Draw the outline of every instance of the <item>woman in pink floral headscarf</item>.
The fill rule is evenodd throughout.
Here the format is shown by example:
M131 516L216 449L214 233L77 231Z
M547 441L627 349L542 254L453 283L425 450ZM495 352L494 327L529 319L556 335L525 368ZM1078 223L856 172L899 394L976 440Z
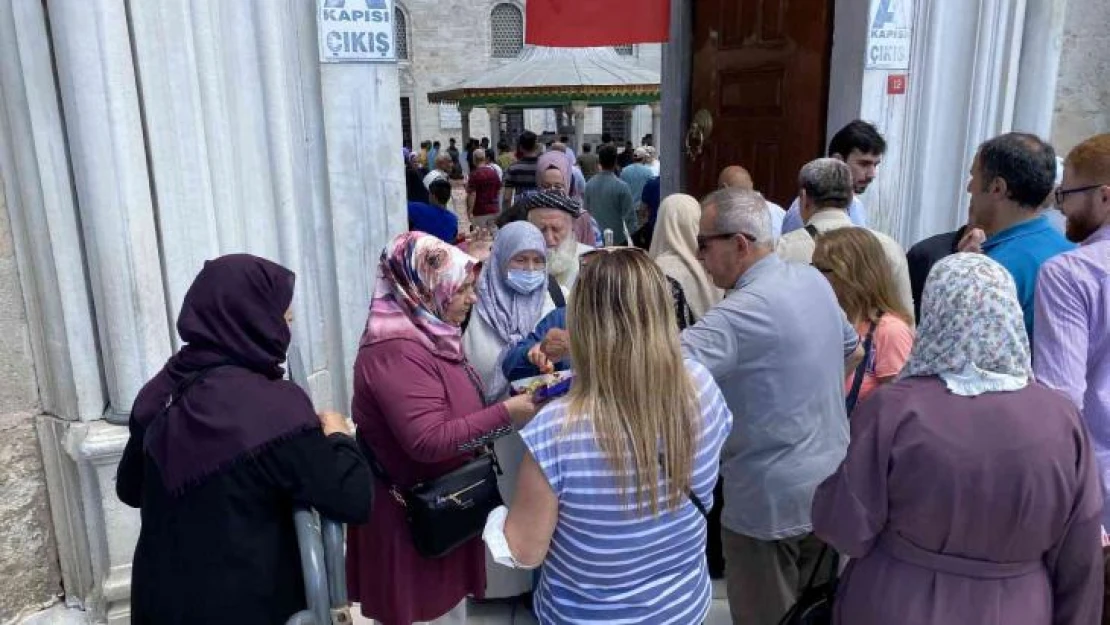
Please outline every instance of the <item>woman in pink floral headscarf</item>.
M474 457L473 447L528 421L536 412L529 396L522 396L489 406L484 405L481 383L461 351L461 330L476 299L475 284L481 264L461 251L425 233L409 232L396 237L382 253L376 290L354 368L353 417L358 426L357 435L398 487L407 488L455 469ZM408 625L416 621L430 621L451 612L451 618L465 623L466 596L482 597L485 587L485 560L482 542L478 537L439 559L425 559L415 551L402 506L388 493L389 487L381 478L375 479L375 504L369 524L349 527L347 558L348 587L352 600L361 603L362 614L386 625Z

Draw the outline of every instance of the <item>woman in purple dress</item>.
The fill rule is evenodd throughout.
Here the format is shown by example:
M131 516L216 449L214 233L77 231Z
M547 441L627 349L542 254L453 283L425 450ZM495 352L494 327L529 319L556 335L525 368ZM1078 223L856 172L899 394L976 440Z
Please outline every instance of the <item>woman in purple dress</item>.
M842 576L835 608L835 622L856 625L1093 625L1100 620L1103 586L1099 515L1103 500L1089 440L1075 408L1066 397L1032 380L1028 345L1014 283L1004 268L981 254L957 254L937 263L926 283L921 324L913 350L899 380L876 391L852 416L850 451L839 469L818 488L812 509L815 534L852 560Z

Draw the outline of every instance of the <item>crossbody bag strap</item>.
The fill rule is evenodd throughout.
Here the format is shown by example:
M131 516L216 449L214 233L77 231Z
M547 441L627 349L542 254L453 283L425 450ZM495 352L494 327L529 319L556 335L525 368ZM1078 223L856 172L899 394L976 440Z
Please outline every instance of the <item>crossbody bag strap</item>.
M697 495L694 493L692 489L689 489L684 492L689 500L704 518L708 518L709 514L709 510L707 508ZM659 461L660 467L662 470L663 466L664 455L661 452L659 455Z
M877 321L872 321L864 342L864 352L862 360L857 366L854 374L852 386L846 400L846 412L850 416L856 405L872 352L874 334L877 325ZM882 315L881 313L878 318L881 319Z
M183 397L185 392L195 384L204 379L208 374L217 369L227 366L234 366L233 361L220 361L220 362L204 367L187 376L173 387L163 406L145 429L150 434L165 426L165 420L170 409ZM151 440L148 436L147 440Z
M373 474L385 484L392 497L403 507L407 507L407 502L404 496L405 491L398 486L391 478L388 473L378 460L372 450L362 437L356 432L355 437L359 448L367 462Z
M548 292L556 308L564 308L566 305L565 297L557 281L549 276L548 281Z

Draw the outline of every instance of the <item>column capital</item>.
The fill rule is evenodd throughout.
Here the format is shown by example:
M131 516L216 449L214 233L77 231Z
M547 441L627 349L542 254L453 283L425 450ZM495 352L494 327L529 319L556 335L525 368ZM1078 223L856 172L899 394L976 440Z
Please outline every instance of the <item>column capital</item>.
M496 117L500 115L502 106L495 104L489 104L484 107L491 119Z
M648 104L648 105L653 116L660 115L662 111L661 101L656 101Z
M572 101L569 106L570 110L572 111L575 116L584 115L588 106L588 101Z
M461 114L466 115L472 111L474 107L468 104L464 105L459 103L458 108Z

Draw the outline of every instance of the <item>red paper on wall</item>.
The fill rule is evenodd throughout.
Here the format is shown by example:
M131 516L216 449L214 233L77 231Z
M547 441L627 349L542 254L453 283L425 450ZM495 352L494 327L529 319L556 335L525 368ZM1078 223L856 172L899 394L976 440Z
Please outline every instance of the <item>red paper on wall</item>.
M669 36L670 0L547 0L528 0L526 7L526 28L525 41L529 44L556 47L583 47L665 42Z

